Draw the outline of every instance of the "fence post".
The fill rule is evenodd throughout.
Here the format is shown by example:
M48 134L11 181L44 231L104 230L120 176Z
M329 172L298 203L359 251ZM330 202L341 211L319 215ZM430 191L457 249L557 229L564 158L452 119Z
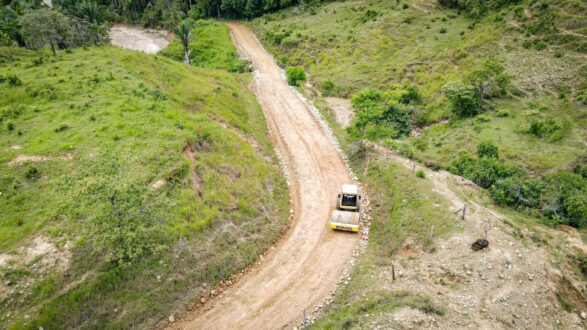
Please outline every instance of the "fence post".
M465 203L463 208L462 215L462 220L465 220L466 213L467 207L467 203Z
M434 225L432 225L430 231L430 242L432 242L434 235Z
M485 231L485 239L487 239L488 235L488 233L490 225L490 221L489 218L486 222Z
M395 270L393 262L391 265L392 267L392 280L395 281Z

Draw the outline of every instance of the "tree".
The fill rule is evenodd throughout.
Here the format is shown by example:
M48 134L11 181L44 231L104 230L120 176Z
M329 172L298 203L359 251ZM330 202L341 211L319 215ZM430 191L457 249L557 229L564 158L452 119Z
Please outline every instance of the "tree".
M287 80L289 85L295 86L299 86L300 82L302 82L306 81L306 74L304 68L302 67L296 66L298 67L288 67L286 71Z
M505 72L505 68L501 62L495 57L490 57L481 65L472 69L465 77L465 81L476 87L482 99L502 96L506 94L511 82L511 76Z
M453 111L460 116L468 116L475 115L482 111L481 99L477 88L460 80L451 81L442 87L442 91L452 104Z
M195 22L192 18L188 18L179 22L178 24L171 27L171 30L180 41L184 49L185 63L189 65L190 63L190 58L189 58L191 51L189 48L189 44L194 38L192 31L195 27Z
M55 56L56 52L56 47L63 48L67 48L68 43L73 37L73 31L70 19L61 13L53 10L45 9L39 9L27 13L19 18L20 32L28 48L39 49L48 44Z

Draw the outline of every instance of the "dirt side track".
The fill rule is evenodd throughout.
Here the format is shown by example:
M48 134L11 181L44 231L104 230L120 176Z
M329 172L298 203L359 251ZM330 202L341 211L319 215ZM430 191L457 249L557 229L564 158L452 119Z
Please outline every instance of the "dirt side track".
M254 36L244 25L228 22L235 44L245 56L249 58L256 70L256 95L264 110L275 146L286 159L291 179L295 218L292 227L281 242L255 271L241 279L220 298L173 324L173 329L275 329L295 326L301 322L304 309L309 311L331 293L352 256L353 249L360 237L356 234L334 232L327 228L329 214L341 184L353 182L348 169L327 133L312 113L310 108L286 83L280 69L271 55L267 53Z

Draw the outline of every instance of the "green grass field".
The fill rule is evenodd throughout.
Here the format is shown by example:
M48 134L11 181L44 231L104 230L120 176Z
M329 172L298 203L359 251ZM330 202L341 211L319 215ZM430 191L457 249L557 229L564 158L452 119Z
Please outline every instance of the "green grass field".
M578 158L587 155L587 148L584 142L587 137L587 107L582 99L587 85L586 67L584 63L584 40L579 36L582 32L577 21L586 10L584 4L571 1L550 1L550 6L558 15L555 22L560 31L544 40L546 49L527 48L525 42L535 40L535 36L524 33L520 26L540 16L527 9L533 16L520 18L518 8L531 8L529 2L521 2L519 6L511 6L478 20L471 19L456 11L440 7L434 2L417 0L392 3L375 0L357 0L331 3L318 6L299 6L256 19L249 24L267 48L274 53L282 65L304 65L317 89L326 81L334 82L333 94L347 98L363 88L376 88L384 91L392 89L398 84L415 86L424 99L417 112L424 113L418 124L422 133L419 138L396 142L416 145L415 155L418 159L445 165L462 150L472 151L480 141L490 140L499 145L506 159L514 161L534 174L542 174L558 169L568 169ZM513 79L509 96L489 100L483 118L456 119L451 112L450 105L444 97L441 88L446 82L461 78L485 60L496 55ZM531 120L543 120L547 118L553 119L565 129L562 138L555 140L535 137L526 133ZM508 110L510 117L499 117L500 110ZM434 125L447 119L450 123Z
M62 52L54 57L46 53L4 48L0 50L0 73L4 76L16 76L21 83L3 82L0 89L0 255L9 257L4 265L0 263L0 328L22 329L89 328L143 328L207 294L215 285L251 263L278 238L287 225L288 192L268 137L262 111L247 87L251 78L249 74L233 74L226 71L224 54L235 54L226 26L210 22L207 40L216 43L218 58L211 54L203 68L189 67L163 56L152 56L106 46ZM40 237L57 247L47 255L28 259L27 249ZM241 136L256 140L257 147L250 146Z
M211 20L200 20L196 22L196 27L193 32L196 36L190 44L191 53L190 54L190 60L192 65L205 68L223 69L233 72L239 72L246 71L248 63L240 58L237 53L229 34L226 30L226 26ZM179 61L184 61L184 53L181 44L175 40L169 46L162 50L162 54L170 57Z

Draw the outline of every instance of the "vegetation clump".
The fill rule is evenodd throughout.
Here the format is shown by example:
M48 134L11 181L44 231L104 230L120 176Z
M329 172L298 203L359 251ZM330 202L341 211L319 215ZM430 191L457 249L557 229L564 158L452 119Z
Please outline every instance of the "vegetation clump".
M505 72L505 68L502 63L492 56L481 65L470 70L466 75L464 80L459 80L451 81L442 87L442 91L452 104L452 110L459 116L473 116L484 111L483 99L498 97L506 94L511 82L511 76Z
M306 81L306 73L303 67L297 66L293 66L295 67L289 67L286 69L286 73L288 84L292 86L300 86L300 82L301 83Z
M419 105L422 99L421 95L418 92L413 86L406 87L401 85L395 85L393 89L383 92L373 89L367 89L360 91L352 96L351 103L355 110L356 116L348 130L349 135L355 138L364 138L372 140L377 140L387 138L399 138L408 135L411 131L412 122L416 120L419 112Z
M521 168L499 158L498 148L490 142L483 142L477 146L477 159L466 153L461 153L449 166L450 171L469 179L478 185L489 190L491 197L500 205L508 206L536 211L544 216L552 223L557 224L561 223L583 228L587 226L587 180L579 174L562 170L552 174L548 174L540 178L532 178Z

